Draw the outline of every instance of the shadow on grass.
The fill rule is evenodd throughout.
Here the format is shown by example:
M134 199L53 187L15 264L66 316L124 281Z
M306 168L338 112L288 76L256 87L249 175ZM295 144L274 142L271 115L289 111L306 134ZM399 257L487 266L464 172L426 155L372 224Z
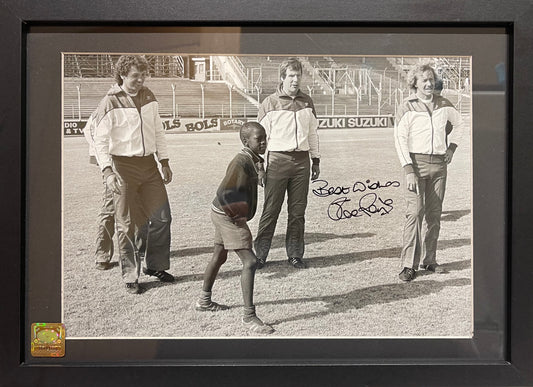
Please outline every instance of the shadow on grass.
M214 246L209 246L205 247L194 247L171 251L170 256L172 258L184 257L191 256L195 256L204 254L211 253L213 252Z
M307 245L324 242L329 240L340 239L368 238L375 236L375 233L355 233L351 234L341 235L330 233L305 233L305 244ZM271 248L272 249L285 247L285 234L278 234L273 237Z
M442 214L441 221L456 221L463 217L467 215L472 211L468 210L452 210L450 211L443 211Z
M307 302L320 302L324 303L323 309L319 311L297 315L274 321L272 325L315 318L337 313L342 313L372 305L385 304L400 300L413 299L442 291L445 287L452 286L467 286L471 284L471 279L461 278L444 281L437 281L431 280L417 281L417 280L407 283L403 283L380 285L359 289L343 294L321 297L316 297L280 300L268 302L261 302L256 305L279 304L299 304Z
M304 259L310 268L321 268L341 265L368 260L380 258L398 258L398 263L400 258L401 248L399 247L393 247L384 249L332 255ZM438 242L438 250L453 248L469 245L471 243L470 239L455 239L451 240L443 240ZM267 262L267 265L260 271L271 272L275 272L281 266L288 267L288 263L285 260L281 261L277 261ZM290 273L279 273L283 275L291 274ZM447 268L448 270L452 270L452 268Z
M150 289L176 285L179 281L179 278L176 277L176 281L172 283L164 282L158 280L154 280L150 279L150 280L145 282L143 281L139 281L139 282L141 286L145 291ZM145 278L147 278L146 275Z
M401 248L396 247L369 251L339 254L317 257L304 259L310 268L324 268L343 265L372 259L383 258L399 258ZM270 279L274 279L288 277L297 270L288 265L286 260L267 261L267 264L257 272L267 274ZM471 241L465 238L439 241L438 248L439 251L447 248L454 248L469 245ZM470 260L465 261L455 262L444 264L443 266L447 271L462 270L470 266ZM217 277L219 279L226 279L241 275L241 270L224 271L224 264ZM177 281L182 282L201 281L203 278L203 273L183 276L177 276ZM396 264L391 270L398 269Z
M306 244L309 245L315 243L319 243L335 239L369 238L376 234L370 233L357 233L345 235L341 235L330 233L305 233ZM205 247L194 247L171 251L171 258L194 256L211 253L213 252L213 246L209 246ZM274 236L271 249L284 247L285 243L285 234L279 234Z
M440 265L446 272L457 271L459 271L467 269L471 267L471 262L470 258L465 260L446 263ZM417 273L417 277L422 277L428 275L434 275L434 273L423 270L419 270Z

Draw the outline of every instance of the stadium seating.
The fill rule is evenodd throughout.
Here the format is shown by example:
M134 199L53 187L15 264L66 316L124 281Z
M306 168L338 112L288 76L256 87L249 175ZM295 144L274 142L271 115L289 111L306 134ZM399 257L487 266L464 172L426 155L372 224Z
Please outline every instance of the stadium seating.
M304 80L302 90L312 96L318 115L362 115L393 114L399 103L410 93L406 85L406 73L414 63L421 61L433 61L441 77L445 78L445 87L453 102L458 104L461 111L470 111L470 98L468 92L462 91L462 79L469 76L469 58L368 57L358 56L311 56L299 58L303 65ZM217 74L216 81L199 82L184 78L184 64L191 58L175 55L147 56L152 77L146 80L146 85L153 90L160 103L160 114L165 117L256 117L258 104L268 95L274 92L280 83L279 66L286 56L248 56L226 57L225 68L220 60L214 60L210 75ZM114 81L110 75L117 55L77 55L64 55L64 118L69 119L86 119L95 108ZM235 78L239 77L238 87Z
M201 117L203 112L205 117L230 117L230 90L225 83L199 82L177 78L148 78L145 83L154 93L160 104L160 114L165 117L172 117L174 112L177 116L186 117ZM100 101L115 81L110 78L66 78L64 82L64 119L86 119L97 106ZM257 116L257 107L251 103L240 94L233 89L231 98L232 116L236 117ZM175 86L176 111L173 111L173 94L172 85ZM205 108L202 113L202 85L204 89L204 96ZM80 96L80 105L78 110L78 87Z

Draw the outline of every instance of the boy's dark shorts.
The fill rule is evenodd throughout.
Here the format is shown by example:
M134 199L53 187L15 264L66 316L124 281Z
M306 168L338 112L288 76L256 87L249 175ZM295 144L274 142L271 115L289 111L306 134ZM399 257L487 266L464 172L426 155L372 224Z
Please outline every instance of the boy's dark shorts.
M234 224L231 218L227 215L218 213L212 210L211 213L211 218L215 228L214 243L217 244L223 245L226 250L232 250L245 249L252 250L252 234L247 224L240 226Z

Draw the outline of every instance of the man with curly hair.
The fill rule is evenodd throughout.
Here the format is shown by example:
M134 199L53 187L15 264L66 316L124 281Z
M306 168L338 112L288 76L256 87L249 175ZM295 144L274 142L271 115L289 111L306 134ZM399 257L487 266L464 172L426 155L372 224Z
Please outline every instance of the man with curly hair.
M127 291L137 295L143 291L138 282L141 266L137 234L144 226L148 228L146 245L144 273L156 277L163 282L174 282L174 277L165 271L170 268L170 231L171 217L169 203L165 185L171 182L172 176L163 126L159 114L157 101L153 93L144 84L149 68L148 63L142 55L123 55L117 61L115 71L116 82L100 103L95 116L95 127L94 142L98 163L103 173L107 185L114 194L115 215L119 248L119 261Z
M405 174L407 207L405 224L403 234L403 247L401 253L401 271L398 277L405 282L415 279L418 268L440 274L446 271L436 262L437 242L440 230L440 223L447 176L447 165L451 162L462 132L459 127L461 120L460 114L449 100L435 93L435 82L437 78L434 69L428 64L417 64L408 74L408 84L414 93L407 98L397 113L394 131L396 150ZM425 218L425 230L421 229ZM450 123L455 129L450 132Z

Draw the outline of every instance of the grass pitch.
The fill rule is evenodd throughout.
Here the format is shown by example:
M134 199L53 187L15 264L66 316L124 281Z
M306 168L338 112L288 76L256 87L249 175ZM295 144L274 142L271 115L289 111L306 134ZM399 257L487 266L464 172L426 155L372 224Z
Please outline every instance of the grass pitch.
M322 160L320 182L311 184L306 219L306 260L309 266L308 270L295 270L287 265L284 247L284 233L286 226L286 207L282 210L267 265L257 272L254 293L258 316L275 328L274 337L399 337L472 336L471 152L467 134L448 169L448 180L437 255L439 262L450 272L438 275L420 272L416 280L405 284L398 279L400 250L405 208L402 171L396 156L391 129L364 129L319 131ZM167 187L173 216L170 273L178 278L175 284L163 284L154 278L141 275L140 281L147 290L139 296L126 293L118 265L105 272L94 270L96 222L102 190L102 179L98 168L88 163L88 146L82 137L64 138L63 164L64 168L63 205L64 227L63 252L63 318L69 337L247 337L251 335L241 324L242 298L240 283L241 262L233 252L221 269L213 290L213 300L230 306L230 310L214 313L196 312L193 305L201 290L203 271L211 257L213 229L209 216L211 200L228 164L241 147L237 132L167 135L174 180ZM262 207L262 190L260 186L258 212L249 225L255 236Z

